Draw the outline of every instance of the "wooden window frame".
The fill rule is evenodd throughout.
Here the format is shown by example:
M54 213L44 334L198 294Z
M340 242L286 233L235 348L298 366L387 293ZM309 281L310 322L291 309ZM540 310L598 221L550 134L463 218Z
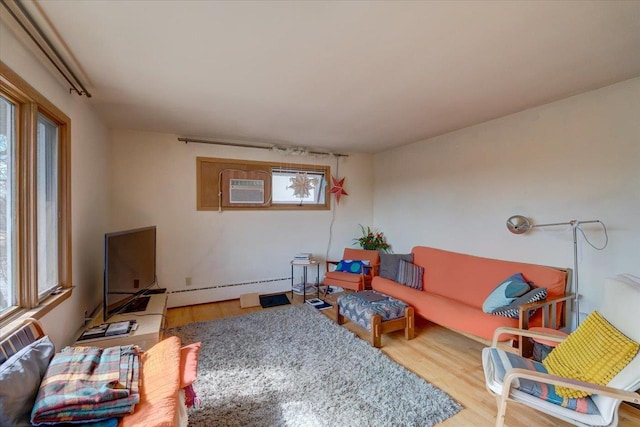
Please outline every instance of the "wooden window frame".
M25 317L40 318L71 296L72 289L71 214L71 187L70 183L71 163L71 119L49 101L5 64L0 61L0 94L14 104L16 124L15 135L15 221L15 280L18 284L17 306L3 313L0 319L0 327L9 327ZM37 178L37 123L39 113L58 126L58 255L58 286L51 292L39 298L37 278Z
M197 210L202 211L275 210L300 210L305 211L330 210L331 206L329 181L331 176L330 166L305 164L297 164L278 162L252 161L248 160L216 158L206 157L196 157ZM223 204L224 198L220 201L220 194L224 195L227 187L220 178L221 171L232 170L238 172L245 172L249 178L261 173L266 174L271 178L272 169L292 169L310 172L323 173L327 182L324 189L324 203L320 204L281 203L274 204L270 202L271 184L270 178L267 186L265 182L265 193L269 192L269 197L265 196L265 203L261 204L228 206Z

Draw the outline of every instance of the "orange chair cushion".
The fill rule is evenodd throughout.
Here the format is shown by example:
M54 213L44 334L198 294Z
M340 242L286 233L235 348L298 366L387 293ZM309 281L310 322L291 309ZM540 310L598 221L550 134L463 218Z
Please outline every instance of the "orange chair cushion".
M346 272L332 271L326 273L325 278L326 283L326 279L340 281L340 282L357 283L361 282L362 278L363 277L359 274L350 273Z

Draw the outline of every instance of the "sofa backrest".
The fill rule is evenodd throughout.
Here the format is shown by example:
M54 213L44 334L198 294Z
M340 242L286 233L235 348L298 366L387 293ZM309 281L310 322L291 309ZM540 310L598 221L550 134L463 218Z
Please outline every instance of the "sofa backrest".
M0 364L4 363L9 358L23 348L43 337L45 334L40 324L37 320L29 318L25 320L22 324L8 335L0 340Z
M481 308L484 301L490 293L504 280L515 273L521 273L527 281L532 281L535 287L546 287L549 296L560 296L565 294L567 283L567 272L563 270L552 267L480 257L433 248L421 246L417 246L412 249L414 256L414 263L424 268L423 283L423 290L462 302L468 305Z

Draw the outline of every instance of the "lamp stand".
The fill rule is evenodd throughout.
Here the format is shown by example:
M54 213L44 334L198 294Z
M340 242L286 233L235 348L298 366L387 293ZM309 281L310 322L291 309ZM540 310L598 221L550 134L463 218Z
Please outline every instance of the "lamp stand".
M577 232L578 227L582 224L603 223L599 220L589 220L585 221L571 220L568 222L541 224L532 224L527 217L519 215L511 216L507 221L507 226L510 231L515 234L522 234L536 227L566 226L568 225L572 227L574 264L573 277L573 288L575 295L573 301L573 305L575 313L575 326L577 327L580 322L579 297L580 297L579 290L578 257Z

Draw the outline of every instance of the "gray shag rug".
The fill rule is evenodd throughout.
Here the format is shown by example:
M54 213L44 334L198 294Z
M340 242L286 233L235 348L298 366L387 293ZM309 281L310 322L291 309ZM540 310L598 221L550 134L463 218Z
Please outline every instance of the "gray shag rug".
M377 349L306 304L256 312L246 315L186 325L168 330L168 335L178 335L185 344L201 341L198 376L194 388L202 402L201 408L189 410L189 426L432 426L456 414L462 407L445 393L393 361Z

